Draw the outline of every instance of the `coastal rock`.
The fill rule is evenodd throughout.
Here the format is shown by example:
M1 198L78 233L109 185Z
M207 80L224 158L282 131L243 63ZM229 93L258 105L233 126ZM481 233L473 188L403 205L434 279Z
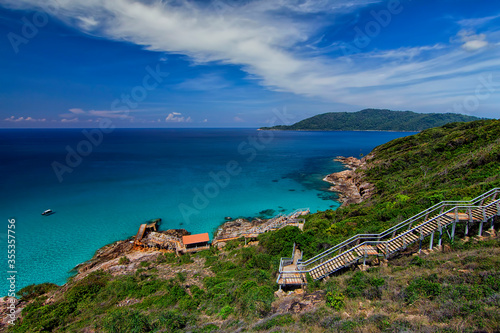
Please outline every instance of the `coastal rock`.
M348 169L343 171L327 175L323 180L332 184L330 190L338 193L340 202L342 202L342 206L346 206L353 203L359 203L369 198L373 195L375 189L373 184L366 182L363 171L367 169L367 161L374 156L369 155L361 159L358 159L354 157L345 157L339 156L334 160L344 164Z
M246 232L252 228L268 221L257 218L251 221L243 219L238 219L234 221L230 221L223 224L219 227L218 231L213 240L211 244L216 244L218 248L220 248L226 245L226 241L239 238Z
M93 271L97 269L109 270L111 266L116 266L118 258L126 256L130 259L133 259L128 255L134 253L133 258L148 256L143 254L144 251L149 252L147 249L143 251L138 251L135 249L131 237L131 239L116 242L105 246L96 251L92 259L79 265L74 268L79 274L89 271ZM161 231L161 233L179 238L190 234L186 229L170 229L165 231ZM112 269L116 271L117 267ZM114 259L117 259L115 264Z
M326 292L322 290L316 291L312 293L304 293L302 289L298 294L296 291L291 293L285 297L283 292L280 294L278 300L275 301L272 306L274 313L298 313L311 310L319 303L323 302L325 297Z
M177 238L181 238L184 236L191 235L189 234L191 233L184 229L171 229L164 231L160 231L160 233L172 236Z
M2 327L4 328L9 326L9 321L13 320L13 322L19 318L22 310L25 304L21 305L19 300L15 298L5 297L0 298L0 313L1 317L0 326L0 332Z
M96 251L96 252L92 259L75 267L75 268L79 273L83 273L96 267L103 263L108 262L116 258L123 256L131 251L133 247L133 245L129 239L124 241L119 241L103 247Z

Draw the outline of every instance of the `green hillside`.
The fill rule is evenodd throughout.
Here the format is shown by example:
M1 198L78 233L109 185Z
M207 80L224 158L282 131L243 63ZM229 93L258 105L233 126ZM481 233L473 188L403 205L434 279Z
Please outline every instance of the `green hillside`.
M320 300L313 304L298 294L296 304L286 297L277 298L274 293L277 289L276 278L280 256L290 256L294 242L303 250L306 259L356 233L377 233L443 200L460 200L469 199L500 185L500 120L481 120L473 122L450 124L389 142L374 149L363 178L376 186L376 194L365 202L307 216L304 232L292 226L258 236L259 243L244 247L245 240L230 241L222 250L212 249L192 255L161 254L157 258L137 263L137 269L119 277L100 271L61 287L49 284L26 287L21 292L22 318L8 332L306 332L500 332L500 238L465 242L444 240L445 252L433 253L426 257L412 257L411 250L388 263L387 267L377 266L366 272L352 270L326 280L308 283L307 295ZM288 300L292 310L285 313L278 312Z
M444 200L469 200L495 187L500 187L500 120L480 120L472 122L447 124L441 127L425 130L418 134L394 140L377 147L371 153L374 157L368 161L367 168L364 172L364 180L376 185L376 194L370 200L333 211L328 211L310 215L304 231L315 236L315 244L304 245L309 256L317 252L322 242L335 244L357 233L378 233Z
M448 113L437 113L423 114L410 111L397 111L374 109L367 109L357 112L334 112L317 115L303 120L289 126L281 125L270 127L263 127L262 130L310 130L333 131L356 131L360 130L397 131L421 131L429 128L441 126L453 122L465 122L477 120L480 118L460 114Z

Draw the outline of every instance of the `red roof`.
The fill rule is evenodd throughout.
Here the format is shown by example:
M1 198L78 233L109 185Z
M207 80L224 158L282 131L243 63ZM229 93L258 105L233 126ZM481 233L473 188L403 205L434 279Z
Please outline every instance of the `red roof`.
M204 234L199 234L184 236L182 238L184 245L199 243L208 242L209 240L209 234L207 233L202 233Z

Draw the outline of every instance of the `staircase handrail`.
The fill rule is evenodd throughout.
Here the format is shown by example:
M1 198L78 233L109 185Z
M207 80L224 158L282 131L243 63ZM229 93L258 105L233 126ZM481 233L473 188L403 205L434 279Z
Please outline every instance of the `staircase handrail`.
M458 213L458 209L479 209L484 210L491 206L500 204L500 199L497 199L485 205L480 205L482 206L468 204L455 206L446 211L445 211L438 215L433 217L421 224L414 227L391 239L387 241L380 241L382 240L374 241L365 241L358 244L353 247L349 248L333 257L329 258L323 262L321 262L313 267L308 269L304 269L304 265L305 266L309 265L304 262L297 262L297 271L291 271L287 273L309 273L314 269L321 266L325 262L339 258L349 253L355 253L356 249L363 246L372 245L387 244L403 237L422 228L424 226L431 223L437 219L444 216L450 216L446 214L453 213ZM363 256L357 255L353 256L356 260ZM468 202L475 202L478 200L472 200ZM376 247L377 251L380 250Z
M380 239L402 228L407 226L420 218L433 212L438 209L448 206L453 206L453 207L470 205L479 201L483 200L500 191L500 188L494 188L473 199L466 201L465 200L459 201L443 201L421 212L378 234L358 234L343 242L334 246L305 261L299 261L298 264L307 265L329 254L338 250L343 247L348 245L355 241L368 240L374 238L378 238Z

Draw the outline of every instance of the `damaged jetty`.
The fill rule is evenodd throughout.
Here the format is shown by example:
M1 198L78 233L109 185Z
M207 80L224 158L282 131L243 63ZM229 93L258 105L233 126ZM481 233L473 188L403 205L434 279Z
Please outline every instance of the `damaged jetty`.
M305 221L303 217L311 211L308 208L304 209L298 209L287 215L281 214L267 220L263 220L257 219L252 222L240 219L233 221L224 223L218 230L211 244L209 242L209 234L205 233L190 235L185 229L172 229L160 232L158 228L161 223L161 219L155 219L141 224L133 242L134 247L139 250L142 249L156 249L174 252L178 254L189 253L209 249L211 245L219 247L225 246L226 242L243 237L247 239L257 238L258 235L266 232L276 230L288 226L296 226L302 229Z
M189 233L183 229L175 229L164 232L158 232L158 228L161 222L161 219L154 219L147 223L141 224L134 240L134 246L141 248L149 248L160 249L175 252L178 254L195 252L207 249L210 247L209 242L209 237L208 233L204 233L195 235L189 235Z

